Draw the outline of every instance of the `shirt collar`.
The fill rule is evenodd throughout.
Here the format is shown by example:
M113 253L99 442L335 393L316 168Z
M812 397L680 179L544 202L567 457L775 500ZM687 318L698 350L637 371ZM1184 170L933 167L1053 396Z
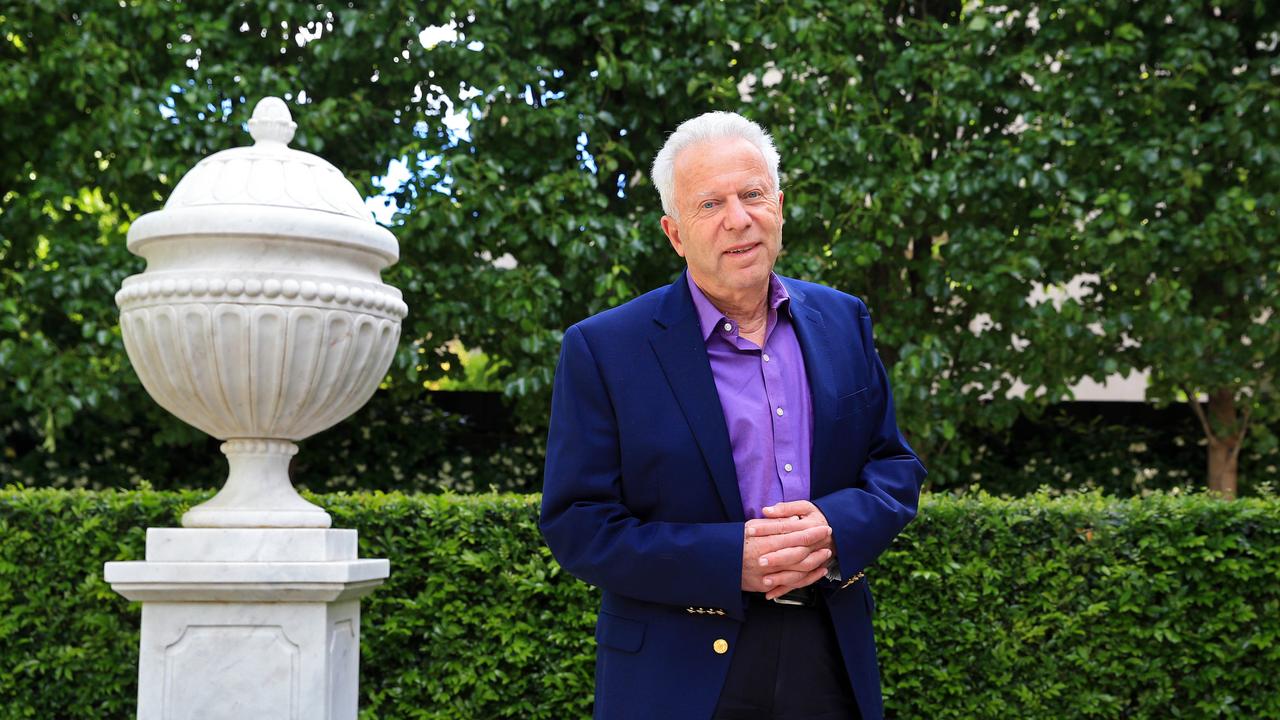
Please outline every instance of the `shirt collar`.
M726 316L711 302L693 280L691 274L686 270L685 275L699 320L700 327L704 341L708 340L712 334L722 322L727 320ZM776 274L771 271L769 281L769 307L776 311L785 309L786 315L790 316L790 296L785 286Z

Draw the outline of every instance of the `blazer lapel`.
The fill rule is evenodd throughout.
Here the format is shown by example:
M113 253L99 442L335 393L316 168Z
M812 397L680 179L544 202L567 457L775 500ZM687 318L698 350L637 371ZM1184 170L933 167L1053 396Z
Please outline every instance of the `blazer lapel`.
M684 273L667 289L653 320L662 328L650 337L650 342L707 464L727 517L735 521L745 520L728 433L700 327Z
M828 464L831 454L836 406L836 381L830 358L835 357L831 351L829 335L822 314L807 301L804 293L783 278L789 294L793 317L804 360L812 400L813 424L810 489L811 497L820 497L834 490L830 480L833 476Z

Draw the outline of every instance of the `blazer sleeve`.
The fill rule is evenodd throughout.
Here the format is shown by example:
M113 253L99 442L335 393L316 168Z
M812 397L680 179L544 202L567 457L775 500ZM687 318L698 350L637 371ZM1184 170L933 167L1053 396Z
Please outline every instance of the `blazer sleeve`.
M620 434L615 412L601 370L580 327L574 325L566 332L554 383L540 522L540 529L557 562L571 574L609 591L640 600L671 605L723 608L729 616L742 618L741 569L744 525L740 522L696 523L642 522L624 505Z
M869 566L916 515L921 485L927 472L898 429L892 393L886 371L874 347L871 316L859 300L857 327L871 377L868 390L871 394L865 422L872 436L868 445L868 456L859 476L848 487L812 501L826 517L832 528L838 566L842 577L852 577Z

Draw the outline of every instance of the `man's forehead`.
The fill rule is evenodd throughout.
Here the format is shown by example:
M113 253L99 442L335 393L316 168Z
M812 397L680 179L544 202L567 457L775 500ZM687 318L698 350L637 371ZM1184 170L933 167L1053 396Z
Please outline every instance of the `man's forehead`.
M746 172L728 172L707 178L702 178L696 182L697 187L688 188L691 194L698 197L719 195L726 187L737 189L747 189L757 187L767 187L770 183L768 176L762 173Z
M717 140L706 140L683 149L676 158L675 171L677 182L685 192L698 196L715 194L722 191L727 187L766 186L772 184L762 152L748 141L738 138Z
M674 164L676 172L705 164L718 165L728 163L758 166L760 171L767 172L767 165L760 149L745 138L727 137L704 139L682 148L675 157Z

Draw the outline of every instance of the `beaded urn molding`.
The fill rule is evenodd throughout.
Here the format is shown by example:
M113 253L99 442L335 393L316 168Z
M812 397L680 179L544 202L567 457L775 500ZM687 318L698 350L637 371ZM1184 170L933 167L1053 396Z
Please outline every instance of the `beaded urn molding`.
M284 101L270 96L259 102L248 125L255 144L223 151L202 160L179 183L162 210L140 217L128 231L128 249L147 260L146 272L127 278L116 296L127 353L144 387L157 403L182 420L221 440L231 469L223 489L211 500L191 509L182 519L184 527L330 527L330 515L298 495L288 476L289 461L299 450L294 443L334 425L365 405L393 361L407 307L397 289L381 282L380 271L398 261L398 246L392 233L375 223L355 188L327 160L288 147L296 128Z

